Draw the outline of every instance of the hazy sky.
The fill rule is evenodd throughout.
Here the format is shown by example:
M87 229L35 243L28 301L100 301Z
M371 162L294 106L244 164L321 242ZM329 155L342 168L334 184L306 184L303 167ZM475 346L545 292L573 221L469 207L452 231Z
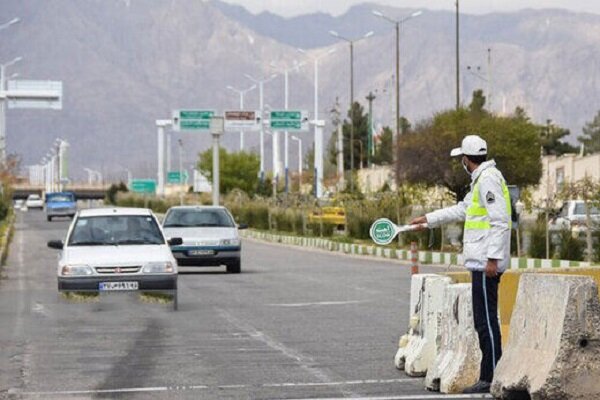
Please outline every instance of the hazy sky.
M575 11L581 11L600 14L600 1L594 0L460 0L461 11L468 13L486 13L500 11L511 11L526 8L564 8ZM286 16L302 14L318 11L327 12L335 15L343 13L352 5L366 2L368 0L225 0L225 1L242 5L252 12L257 13L267 9L271 12ZM371 2L402 7L424 8L431 9L454 9L455 0L371 0Z

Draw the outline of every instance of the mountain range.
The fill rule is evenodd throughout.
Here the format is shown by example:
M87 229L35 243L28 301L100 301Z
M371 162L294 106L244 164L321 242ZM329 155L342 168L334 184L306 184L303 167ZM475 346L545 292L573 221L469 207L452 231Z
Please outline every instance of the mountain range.
M156 119L169 118L174 108L238 109L239 97L225 86L247 87L253 84L243 75L266 76L278 72L270 64L293 66L295 62L307 62L299 71L290 71L290 108L313 110L313 71L311 59L296 50L301 46L311 56L337 50L321 59L319 68L320 116L328 121L337 97L347 110L350 84L348 44L328 35L329 29L354 38L373 30L373 36L354 44L355 99L366 105L365 97L371 90L376 96L373 106L375 123L392 125L394 105L395 35L392 25L370 13L374 8L393 18L402 18L416 11L367 3L353 7L340 17L317 13L287 19L271 13L252 14L241 7L214 0L5 0L0 8L0 23L18 16L23 21L0 32L0 64L20 55L24 60L8 69L7 73L19 72L19 79L62 80L65 88L62 111L10 109L7 113L7 151L20 154L25 165L38 163L58 136L70 142L70 169L72 177L83 177L83 167L104 171L106 177L123 177L128 168L137 177L154 177L156 168ZM519 12L461 16L461 97L466 104L473 89L482 88L491 96L491 109L497 113L510 112L517 106L523 106L534 121L542 123L549 119L572 130L572 140L600 108L599 53L595 51L600 41L600 16L559 10L523 10ZM455 105L454 13L424 10L423 14L403 24L401 32L401 112L413 123ZM186 168L195 162L198 153L210 146L210 138L203 134L175 133L174 140L182 138ZM283 80L280 76L265 85L265 103L272 109L283 108ZM225 134L223 144L231 150L238 150L238 133ZM258 90L246 94L245 108L258 109ZM257 149L259 135L248 133L245 140L250 148ZM270 138L267 142L267 167L270 163ZM302 138L310 143L313 134L301 133ZM290 165L296 165L294 150L290 152Z

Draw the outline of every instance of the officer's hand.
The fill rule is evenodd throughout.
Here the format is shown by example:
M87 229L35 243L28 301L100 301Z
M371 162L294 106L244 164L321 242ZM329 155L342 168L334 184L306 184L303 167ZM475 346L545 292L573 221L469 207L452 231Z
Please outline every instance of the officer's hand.
M421 225L415 230L421 231L419 230L423 230L427 229L423 226L423 224L427 224L427 221L426 216L421 216L416 218L415 218L409 223L412 225Z
M498 262L497 260L493 259L488 259L485 270L487 278L494 278L498 276L497 266Z

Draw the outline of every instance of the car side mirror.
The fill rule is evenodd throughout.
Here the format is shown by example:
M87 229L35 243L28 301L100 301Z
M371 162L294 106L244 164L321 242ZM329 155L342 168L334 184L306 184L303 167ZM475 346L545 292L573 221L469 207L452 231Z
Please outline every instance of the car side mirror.
M63 249L64 245L63 241L61 240L51 240L47 242L47 247L54 249L61 250Z
M176 238L172 238L167 241L170 247L171 246L179 246L183 244L183 239L179 237L174 237Z
M240 223L238 226L238 229L242 230L247 229L249 228L248 224L244 223Z

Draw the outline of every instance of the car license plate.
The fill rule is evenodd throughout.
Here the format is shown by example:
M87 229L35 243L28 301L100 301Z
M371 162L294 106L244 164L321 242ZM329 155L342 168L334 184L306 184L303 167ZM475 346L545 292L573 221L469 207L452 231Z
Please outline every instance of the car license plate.
M190 250L188 253L189 256L200 256L213 255L215 254L214 250Z
M139 286L138 282L99 282L99 291L121 291L138 290Z

